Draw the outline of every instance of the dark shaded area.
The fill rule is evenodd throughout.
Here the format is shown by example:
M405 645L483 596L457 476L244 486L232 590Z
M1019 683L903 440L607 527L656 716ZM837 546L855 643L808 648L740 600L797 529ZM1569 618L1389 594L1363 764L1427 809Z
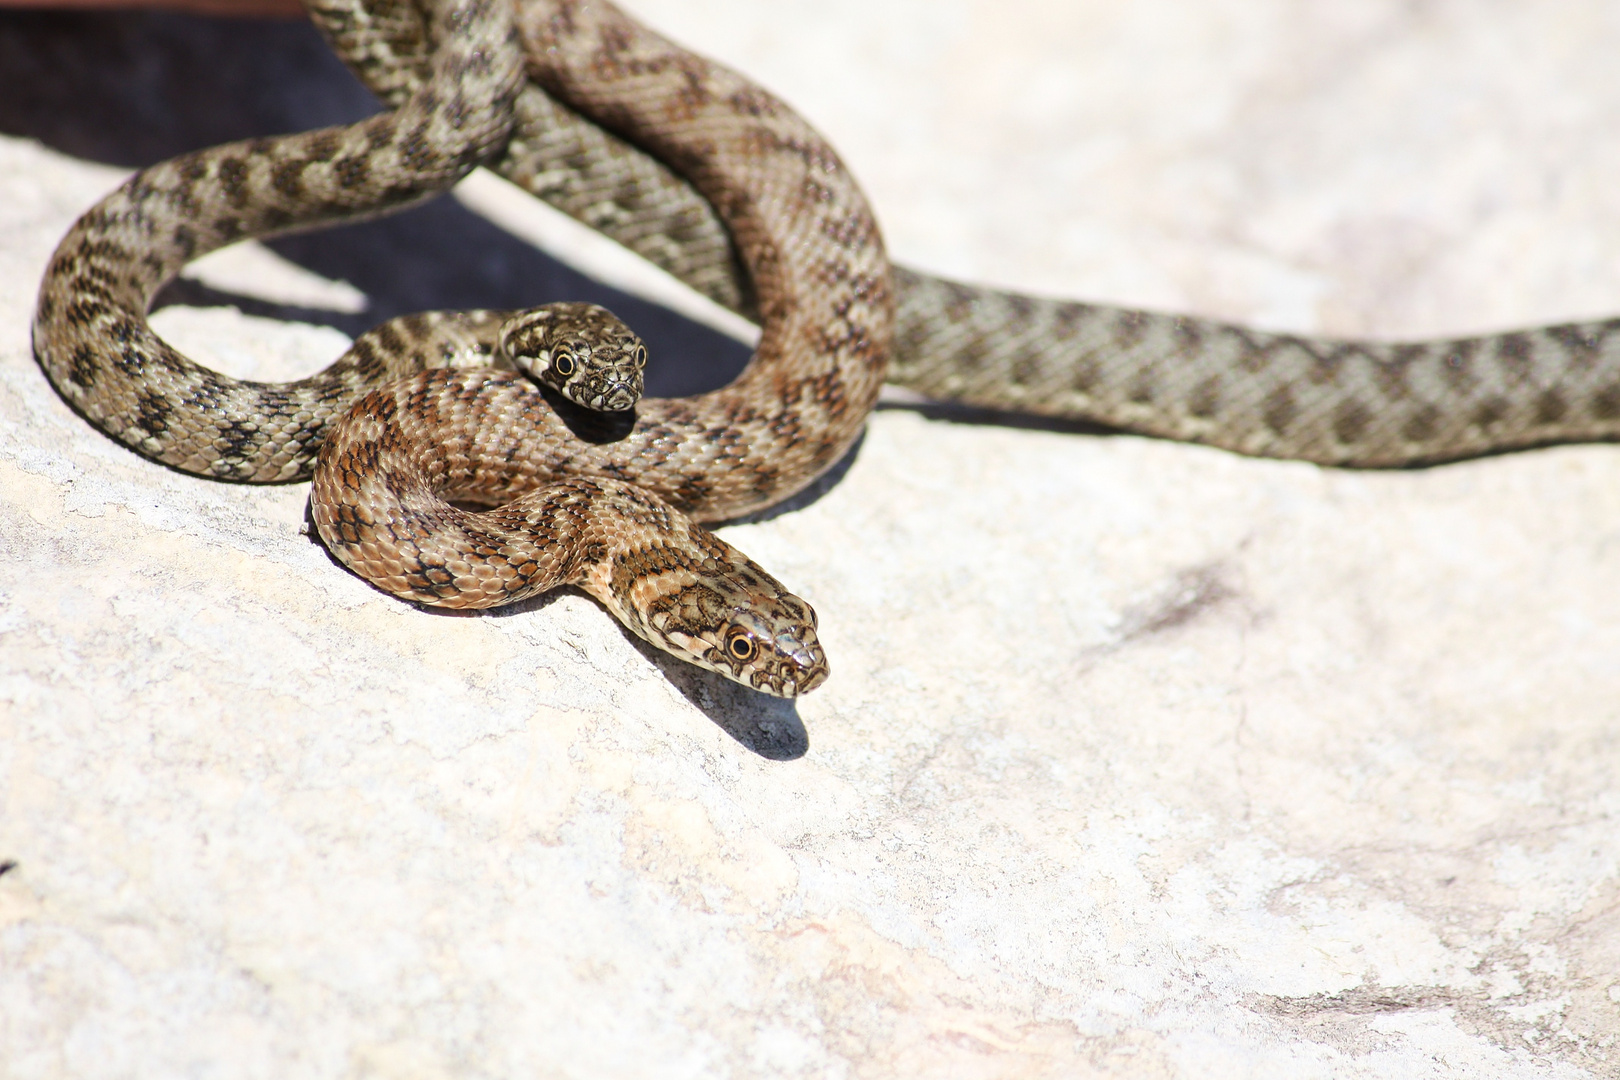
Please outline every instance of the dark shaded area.
M953 402L924 401L920 402L885 401L878 404L875 411L897 410L914 412L930 420L976 426L990 426L1092 436L1130 434L1124 430L1086 420L1008 411Z
M18 863L13 860L0 861L0 877L17 868Z
M766 759L778 761L798 760L809 751L808 733L798 713L795 700L776 697L750 689L710 671L684 662L650 645L620 625L621 632L642 654L659 667L671 684L692 704L743 747Z
M327 49L312 25L302 20L213 19L167 13L0 11L0 132L34 138L66 155L135 168L204 146L244 138L352 122L378 110L378 104Z
M594 602L604 619L609 620L632 647L661 671L665 678L696 708L744 748L768 760L789 761L803 757L809 749L808 731L797 712L796 702L753 690L707 669L690 664L644 641ZM525 601L480 611L458 611L417 605L421 611L439 616L499 618L524 617L541 611L568 593L589 595L574 587L563 587Z
M311 24L300 20L226 19L148 12L0 12L0 132L32 138L68 155L134 168L219 142L354 122L380 106L330 52ZM268 245L284 257L324 277L348 281L368 297L368 310L354 314L274 304L181 280L160 295L157 304L235 305L250 314L330 325L352 336L395 315L436 308L519 307L560 300L590 300L614 311L643 337L653 358L646 375L649 396L679 396L716 388L733 379L750 357L747 347L679 315L593 282L446 198L390 217L281 238Z
M587 408L569 400L548 385L540 384L539 390L558 417L575 437L585 442L600 445L619 441L632 433L637 417L634 408L621 411L599 411Z
M663 673L666 679L696 708L743 747L765 759L780 761L798 760L809 751L809 735L792 699L783 699L745 687L714 672L687 662L650 644L631 631L593 601L604 619L611 621L625 640ZM441 616L502 618L521 617L541 611L569 592L587 596L582 590L565 586L531 599L483 611L463 611L419 606L419 610ZM333 563L347 572L334 557Z
M415 311L482 307L515 308L562 300L592 301L614 312L646 341L651 358L645 375L648 396L683 396L723 387L740 373L752 354L746 346L664 308L607 287L567 267L449 199L441 199L388 218L286 237L268 244L282 256L327 278L348 281L368 296L368 310L355 316L328 312L319 320L353 335L385 319Z

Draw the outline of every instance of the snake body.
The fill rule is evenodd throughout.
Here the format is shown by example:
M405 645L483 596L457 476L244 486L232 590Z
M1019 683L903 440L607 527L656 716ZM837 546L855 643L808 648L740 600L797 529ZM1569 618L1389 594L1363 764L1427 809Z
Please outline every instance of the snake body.
M723 213L759 294L764 326L754 359L732 386L694 398L642 400L629 434L606 443L582 440L530 381L503 371L430 371L362 397L323 445L312 495L313 517L332 551L375 584L421 602L453 607L489 606L569 582L586 588L636 632L667 650L767 692L791 696L819 685L827 673L809 607L713 535L679 519L720 520L771 505L805 486L848 450L883 384L892 319L887 262L874 219L839 159L802 120L771 96L640 28L606 4L559 1L526 9L532 68L554 92L672 160ZM459 510L447 500L503 501L492 511Z
M1251 454L1353 466L1395 466L1430 463L1543 444L1620 438L1620 320L1588 322L1465 339L1404 343L1342 341L1263 332L1214 321L1034 297L954 282L895 266L896 340L888 381L934 399L1079 420ZM554 206L620 242L728 308L749 316L754 309L752 286L712 205L654 154L555 100L532 80L517 96L515 136L490 167ZM352 8L347 0L319 0L311 13L343 59L385 100L401 100L420 79L427 54L421 19L407 1Z
M790 696L817 687L828 673L811 608L747 558L696 524L760 510L802 489L845 453L858 435L882 385L893 327L887 256L867 204L835 153L792 110L749 83L646 32L606 4L559 0L526 8L526 34L544 60L529 62L551 91L674 163L709 203L720 207L758 297L764 326L753 362L729 388L689 399L643 399L630 427L604 436L603 414L573 409L541 382L595 407L619 408L638 388L645 349L601 309L434 313L393 320L369 332L324 373L296 384L270 385L227 379L183 357L153 334L144 317L152 295L191 258L233 240L384 212L441 191L500 147L509 129L522 56L502 0L449 0L430 23L436 43L432 65L395 112L350 127L204 150L140 172L77 222L50 262L34 322L36 354L53 383L88 419L138 451L191 473L264 482L305 476L316 453L311 515L330 551L379 587L423 604L490 607L566 583L585 588L639 635L669 652L768 693ZM614 370L614 355L630 365L602 383L564 377ZM501 358L539 378L488 365ZM500 504L481 512L451 503Z
M758 511L803 488L851 446L879 393L892 341L902 350L896 381L937 397L1096 421L1250 453L1359 465L1404 465L1556 441L1620 435L1620 321L1572 325L1452 342L1373 345L1266 334L1211 322L1018 296L890 270L873 217L835 153L785 105L748 81L654 36L604 2L528 0L517 10L521 52L501 0L450 0L424 14L404 0L323 0L315 13L348 56L398 103L395 111L352 126L209 149L142 171L82 218L59 246L42 285L34 330L37 356L59 391L96 425L142 453L195 474L257 482L315 476L312 515L331 551L382 588L427 604L478 608L577 583L655 645L765 691L792 696L826 679L813 611L745 557L694 523ZM144 315L152 297L189 259L236 240L386 212L442 191L483 160L763 324L756 357L732 387L690 399L644 400L626 430L583 419L539 382L596 408L622 409L645 355L627 330L619 345L630 366L611 378L569 379L580 346L560 330L582 313L432 313L384 323L319 376L282 386L227 379L183 357L151 332ZM894 281L903 292L895 336Z
M507 13L497 0L466 0L443 9L443 46L435 53L430 78L395 110L354 125L212 147L140 171L77 221L59 245L43 278L33 329L35 356L60 393L95 425L138 451L184 471L228 479L268 482L306 477L328 425L370 385L398 371L388 349L354 351L311 379L275 385L226 378L181 355L151 331L145 316L153 296L192 259L231 242L387 212L442 192L503 144L512 128L511 102L523 75Z

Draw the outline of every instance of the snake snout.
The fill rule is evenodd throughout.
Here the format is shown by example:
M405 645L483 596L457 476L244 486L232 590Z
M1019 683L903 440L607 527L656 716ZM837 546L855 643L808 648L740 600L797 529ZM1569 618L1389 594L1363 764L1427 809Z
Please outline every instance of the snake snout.
M720 646L705 655L706 666L743 684L772 695L791 698L814 689L827 680L828 668L825 653L817 639L813 612L801 599L787 593L772 581L773 590L753 596L751 604L734 609L714 640Z
M791 688L784 696L794 696L812 691L821 685L828 679L829 671L824 656L820 656L818 651L818 658L816 663L807 667L802 677L795 684L790 684Z
M774 673L780 696L792 697L814 690L827 680L829 670L825 654L810 626L779 629L774 641L774 651L778 660Z
M602 403L596 407L602 410L615 412L626 411L634 407L640 397L640 389L625 382L617 382L608 387L598 399Z

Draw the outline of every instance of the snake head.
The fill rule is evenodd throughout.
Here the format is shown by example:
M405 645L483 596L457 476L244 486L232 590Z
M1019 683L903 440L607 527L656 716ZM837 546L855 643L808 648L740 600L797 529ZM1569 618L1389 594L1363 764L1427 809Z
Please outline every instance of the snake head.
M517 368L580 406L597 411L620 412L632 409L641 397L647 350L640 338L612 313L594 303L564 302L525 310L501 325L500 336L501 351Z
M736 609L716 635L717 643L704 653L703 660L706 666L753 688L776 696L791 697L814 689L827 679L829 668L816 634L816 618L812 607L793 594L781 594L772 605Z
M809 604L751 565L728 567L723 582L715 579L683 588L653 604L645 623L649 640L681 658L757 690L780 697L793 697L819 687L828 677L828 664L816 633L816 616Z

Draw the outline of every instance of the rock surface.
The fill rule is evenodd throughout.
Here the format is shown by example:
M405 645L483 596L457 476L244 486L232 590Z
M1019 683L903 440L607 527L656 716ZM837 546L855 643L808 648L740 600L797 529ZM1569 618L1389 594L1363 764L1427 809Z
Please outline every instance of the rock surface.
M834 678L794 707L746 692L649 652L579 594L470 618L427 613L373 592L302 535L305 485L253 489L184 477L142 460L92 430L56 398L29 355L32 292L56 238L132 164L230 136L342 120L366 106L302 29L149 16L0 17L0 418L0 877L0 1076L1600 1077L1620 1072L1620 447L1558 447L1422 471L1353 474L1140 439L932 420L900 405L878 412L851 463L792 510L724 533L817 606ZM1619 13L1603 1L1307 5L1271 0L804 1L639 0L630 6L673 35L756 75L827 130L871 191L898 257L963 277L1307 331L1393 336L1458 333L1620 311ZM218 256L156 318L174 341L236 373L276 379L323 364L357 328L397 309L606 294L474 214L473 206L523 236L568 232L489 179L412 217ZM743 348L676 316L625 300L648 323L667 389L740 363ZM606 256L597 272L656 295L658 283Z

